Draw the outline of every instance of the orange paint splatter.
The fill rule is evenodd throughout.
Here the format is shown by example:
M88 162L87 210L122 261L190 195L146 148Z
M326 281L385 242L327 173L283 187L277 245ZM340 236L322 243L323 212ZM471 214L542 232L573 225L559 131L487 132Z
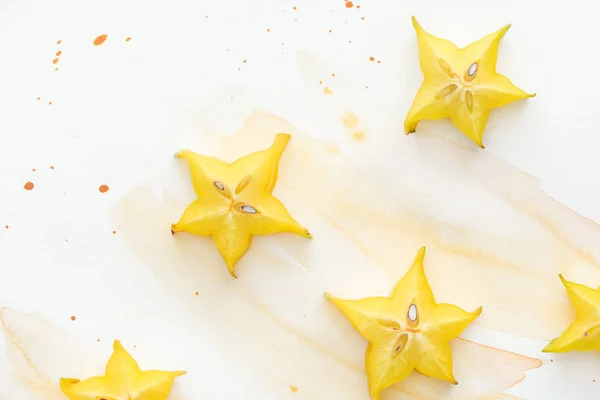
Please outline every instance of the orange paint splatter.
M75 321L76 320L76 316L71 316L71 321Z
M50 166L50 169L54 170L56 168L54 166Z
M243 60L243 63L247 63L247 60Z
M356 8L359 9L362 7L359 5L357 5Z
M268 32L272 31L268 28L267 31Z
M93 44L95 46L99 46L103 44L106 40L108 36L107 34L104 34L99 36L94 39Z
M323 88L323 90L324 94L328 95L332 95L333 93L333 91L327 86Z
M47 103L50 105L52 105L52 102Z
M348 0L345 4L346 7L348 8L352 8L353 6L353 2L349 1Z
M378 60L377 63L381 63L381 60Z
M335 73L331 73L333 74L330 76L335 77Z
M97 339L97 342L100 342L100 339Z
M99 185L99 189L100 193L106 193L109 189L110 188L106 185L104 184L100 186Z
M295 6L294 5L293 10L297 10L297 7Z
M58 57L57 59L56 57L52 62L53 64L57 64L59 61Z
M130 41L132 37L128 37L124 40L127 42L129 42Z
M370 57L369 60L371 61L375 61L375 58L374 57Z
M9 229L9 225L5 225L5 229Z
M34 183L33 183L29 181L30 182L26 182L24 186L23 186L25 190L29 190L29 191L33 189L34 187Z
M112 232L113 236L114 235L117 233L114 229Z
M319 84L322 84L323 82L324 81L319 81Z
M32 172L35 172L37 170L34 168L33 167Z
M38 97L37 99L38 101L41 100L41 97Z
M57 43L58 44L60 45L62 41L63 40L58 40Z
M332 33L332 30L330 28L329 33Z
M290 391L293 393L295 393L299 391L299 388L295 386L291 385L290 386Z
M56 55L57 57L61 55L62 54L62 50L61 52L60 50L56 52Z
M55 68L55 72L59 70L59 68Z
M365 18L363 17L361 17L361 20L365 20Z
M196 291L195 294L197 297L199 294L199 292Z

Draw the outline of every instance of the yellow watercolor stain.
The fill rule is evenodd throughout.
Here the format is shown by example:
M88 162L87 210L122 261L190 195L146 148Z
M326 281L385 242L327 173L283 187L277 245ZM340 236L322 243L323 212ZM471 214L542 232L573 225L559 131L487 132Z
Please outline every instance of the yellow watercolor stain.
M365 138L365 133L362 131L356 131L352 133L352 137L355 141L360 142L364 140Z
M299 391L298 387L291 385L290 386L290 391L293 393L295 393Z
M332 89L331 89L327 86L326 85L323 89L323 93L326 95L332 95L333 93Z
M350 129L354 129L358 127L360 123L360 122L359 118L353 113L351 112L347 112L342 115L341 120L341 121L346 128Z
M280 163L280 180L276 190L291 212L308 225L319 240L307 244L287 235L255 237L253 247L240 263L240 269L253 277L242 285L232 287L214 243L189 236L173 240L168 227L190 200L187 194L167 191L160 202L149 189L136 188L114 205L109 214L111 225L122 227L124 244L150 269L181 309L199 320L209 320L241 366L259 374L291 376L299 369L321 383L309 391L326 399L330 390L342 391L339 398L350 398L358 391L364 391L364 361L355 355L363 352L366 344L325 302L315 307L314 301L298 302L298 298L321 299L323 289L358 297L376 292L386 293L391 283L404 274L410 261L420 246L427 245L429 253L425 268L438 301L451 302L465 308L484 304L481 325L507 331L540 332L538 326L562 321L563 317L552 317L562 288L546 288L538 281L546 275L556 281L551 272L530 270L530 257L515 261L514 247L526 255L540 248L458 225L422 211L423 203L427 198L421 191L412 204L409 200L415 195L415 187L398 180L399 161L411 164L410 151L399 158L395 149L381 165L366 169L341 152L331 153L331 144L312 138L280 118L264 113L255 113L248 118L233 139L223 134L203 147L203 153L229 161L262 143L267 145L272 139L271 131L291 133L289 146ZM422 380L419 374L413 374L396 390L413 397L431 400L492 398L522 380L526 371L541 366L540 360L461 340L452 341L456 377L461 383L448 398L431 379ZM531 293L513 290L519 280L535 289ZM209 305L221 302L223 293L227 293L227 302L236 306L215 308ZM241 323L247 333L241 339L233 334ZM301 322L308 312L316 323L308 326ZM543 307L530 298L534 295L550 302ZM263 285L276 279L278 283L265 292ZM214 131L209 126L199 125L197 130ZM203 297L184 295L201 290ZM326 383L317 378L324 374L329 377ZM382 151L373 154L375 160L382 158ZM256 351L262 355L259 362L254 362ZM374 173L390 179L372 179ZM361 276L359 280L342 278L348 276ZM482 372L473 377L472 370ZM457 157L459 165L465 157ZM420 174L421 166L412 174Z

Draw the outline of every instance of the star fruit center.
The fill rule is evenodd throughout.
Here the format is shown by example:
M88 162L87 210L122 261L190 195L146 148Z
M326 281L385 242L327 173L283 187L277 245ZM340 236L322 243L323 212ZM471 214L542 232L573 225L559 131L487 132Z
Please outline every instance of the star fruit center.
M455 72L453 68L444 60L440 59L439 64L441 68L447 76L450 82L450 83L437 93L436 98L442 99L454 93L460 93L460 97L465 103L469 112L473 113L473 100L474 92L472 87L479 70L479 62L473 62L464 72L461 76Z
M218 180L213 181L214 186L219 193L227 199L229 200L229 207L228 212L234 211L243 213L248 214L257 214L258 210L253 206L244 202L239 201L239 196L242 192L247 186L250 180L250 176L247 176L239 182L234 192L233 192L224 184Z
M392 355L394 358L398 356L406 346L411 336L415 335L421 331L419 324L419 312L414 300L413 300L406 311L405 318L398 321L390 320L379 320L378 322L386 328L396 333L397 333L396 340L392 349Z

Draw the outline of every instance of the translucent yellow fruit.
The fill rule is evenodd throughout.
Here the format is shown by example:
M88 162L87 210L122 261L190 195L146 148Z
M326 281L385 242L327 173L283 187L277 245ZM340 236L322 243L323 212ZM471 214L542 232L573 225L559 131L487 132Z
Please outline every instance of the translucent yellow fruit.
M277 134L273 144L269 149L252 153L237 160L231 164L212 157L202 156L186 150L177 153L176 158L185 158L189 162L194 188L198 198L184 212L178 223L172 225L172 232L187 232L200 236L212 236L220 253L224 259L231 275L236 278L235 265L249 249L253 235L268 235L283 232L295 233L308 238L312 238L309 232L292 218L282 203L271 194L277 181L279 160L290 138L290 134Z
M424 119L435 120L449 117L459 129L479 146L483 148L482 140L490 110L524 98L534 97L536 94L528 94L512 84L508 78L496 72L496 67L499 42L511 26L508 25L461 49L451 42L426 33L413 16L412 21L417 34L421 71L424 75L424 80L405 119L404 127L406 134L415 133L418 122Z
M184 371L167 372L155 370L142 372L137 363L123 347L119 341L114 341L114 351L106 366L105 376L99 377L93 377L82 381L78 379L64 378L60 380L60 387L70 400L166 400L176 377L184 375Z
M423 263L426 248L422 246L411 268L397 284L390 297L374 297L357 300L342 300L334 297L328 293L324 295L339 308L357 331L369 342L366 353L365 363L370 395L373 400L379 400L382 390L403 380L414 370L424 375L457 384L452 371L452 356L449 341L457 337L482 311L481 306L471 314L454 305L436 303L424 272Z
M552 340L542 351L556 353L574 351L583 351L600 350L600 308L600 289L595 289L565 280L562 275L558 275L566 288L570 300L576 312L577 316L575 320L559 337Z

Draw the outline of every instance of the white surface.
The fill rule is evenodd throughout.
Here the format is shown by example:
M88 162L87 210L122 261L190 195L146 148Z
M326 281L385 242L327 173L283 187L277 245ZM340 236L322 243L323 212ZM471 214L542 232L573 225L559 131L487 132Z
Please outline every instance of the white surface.
M187 369L188 375L177 380L174 396L191 399L368 399L361 372L350 376L313 353L312 340L361 367L364 343L320 296L325 289L347 298L387 293L409 265L420 244L428 244L427 266L432 284L441 301L450 301L466 308L486 302L481 320L464 335L474 341L542 359L546 363L508 393L532 399L597 398L600 394L600 361L595 354L540 355L544 342L568 325L570 308L555 273L570 272L569 278L596 287L600 282L596 260L587 265L568 251L572 245L595 256L597 227L575 216L544 233L544 224L507 206L507 197L523 201L551 220L562 218L517 168L538 178L547 194L588 218L600 222L597 153L597 18L590 1L574 0L567 4L537 1L356 1L362 8L347 9L342 1L240 1L104 2L5 0L0 5L0 216L0 304L23 313L35 312L67 335L63 342L23 323L21 341L43 374L55 381L62 376L84 377L102 372L113 338L119 338L146 369ZM257 109L281 117L309 136L294 135L282 162L283 173L275 193L316 238L308 244L297 238L261 238L239 266L239 280L231 280L209 239L171 238L167 228L193 198L187 170L171 157L180 148L226 157L218 138L233 135ZM492 112L484 139L487 151L477 150L448 120L421 124L415 136L403 136L403 119L422 80L411 17L415 14L426 30L463 46L510 22L512 27L500 44L498 70L520 87L539 96ZM307 204L297 200L289 185L304 189L316 205L318 196L343 199L359 216L363 200L387 216L404 207L450 229L446 233L429 232L420 242L397 244L404 249L382 255L387 271L368 264L359 247L338 237L327 216L308 213ZM442 267L451 262L427 238L476 244L478 235L463 240L463 229L481 232L481 244L536 271L527 285L482 271L486 267L455 263L446 280ZM137 228L113 213L135 187L149 188L161 199L176 198L157 219L166 232L148 245L149 258L144 256L143 235L127 236ZM343 160L322 163L322 182L300 181L311 157L298 153L294 143L312 143L310 137L323 139L341 148ZM5 400L45 398L14 377L23 371L3 355L4 345L0 349L0 397ZM340 120L346 111L358 115L366 140L356 144ZM263 136L229 148L234 156L268 147L273 131ZM471 282L463 289L454 288L477 273L512 285ZM77 341L94 356L54 354ZM356 220L349 233L383 245ZM309 259L307 271L272 256L280 251L284 258ZM171 247L174 239L199 250L191 258ZM93 39L104 32L110 36L101 47L92 46ZM557 250L554 240L563 239L568 229L565 250ZM484 240L493 237L506 239L507 247ZM56 72L52 60L57 50L63 50ZM27 180L36 183L33 191L22 189ZM109 193L99 194L100 184L109 184ZM152 213L138 220L153 225ZM361 179L343 181L346 172ZM410 398L389 392L389 399ZM579 242L570 233L585 232ZM369 190L384 187L386 196ZM389 229L405 229L390 222Z

